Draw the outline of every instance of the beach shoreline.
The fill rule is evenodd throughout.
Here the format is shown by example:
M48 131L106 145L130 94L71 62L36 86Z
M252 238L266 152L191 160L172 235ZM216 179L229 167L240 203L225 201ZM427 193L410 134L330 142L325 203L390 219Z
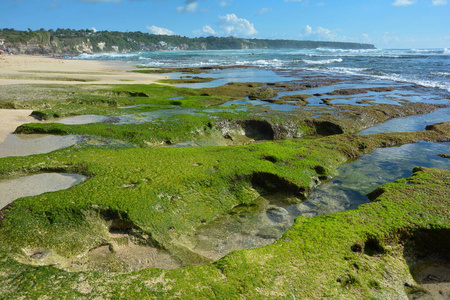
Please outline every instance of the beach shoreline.
M135 68L127 62L111 62L84 60L64 59L41 56L19 55L0 55L0 85L27 84L130 84L148 84L155 83L159 80L168 78L160 74L146 74L131 72Z

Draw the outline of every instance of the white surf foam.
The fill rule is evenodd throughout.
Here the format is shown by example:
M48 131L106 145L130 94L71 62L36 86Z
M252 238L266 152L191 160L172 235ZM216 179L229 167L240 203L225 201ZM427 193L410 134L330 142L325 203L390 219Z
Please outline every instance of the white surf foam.
M342 62L343 60L342 58L338 58L336 59L318 60L303 60L301 61L307 64L314 64L319 65L330 64L338 62Z

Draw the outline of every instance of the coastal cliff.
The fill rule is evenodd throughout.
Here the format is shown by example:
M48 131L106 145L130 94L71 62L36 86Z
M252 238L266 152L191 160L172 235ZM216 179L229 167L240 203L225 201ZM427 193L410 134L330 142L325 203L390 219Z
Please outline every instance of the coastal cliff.
M84 30L59 29L55 30L21 31L10 29L0 29L0 49L6 53L40 55L75 55L83 53L122 52L176 51L183 50L213 50L236 49L271 49L292 48L296 49L305 48L309 49L314 48L357 49L375 49L374 45L367 44L340 42L310 41L284 40L254 39L247 39L231 37L211 37L192 38L177 36L157 35L139 32L119 32Z

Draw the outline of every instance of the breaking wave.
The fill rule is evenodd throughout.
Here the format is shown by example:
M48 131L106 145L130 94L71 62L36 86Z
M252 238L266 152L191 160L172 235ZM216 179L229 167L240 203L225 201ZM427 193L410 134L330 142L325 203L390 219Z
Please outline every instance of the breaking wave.
M309 64L314 64L318 65L329 64L339 62L343 62L343 60L342 58L338 58L336 59L318 60L302 60L304 63Z
M392 74L388 75L379 75L373 76L382 79L390 80L392 81L404 83L408 83L420 86L427 87L436 88L444 90L450 92L450 84L449 82L445 82L433 80L417 78L403 76L398 74Z
M440 54L449 55L450 53L450 51L446 48L442 48L444 49L411 49L410 51L411 53L420 54Z
M142 53L103 53L91 54L83 53L76 57L74 57L74 59L83 60L113 60L130 61L137 60L141 54Z
M429 74L437 76L448 77L450 78L450 72L432 72Z
M267 60L263 60L259 59L261 60L251 61L236 61L236 65L246 65L262 67L280 67L284 65L283 61L282 61L278 59Z

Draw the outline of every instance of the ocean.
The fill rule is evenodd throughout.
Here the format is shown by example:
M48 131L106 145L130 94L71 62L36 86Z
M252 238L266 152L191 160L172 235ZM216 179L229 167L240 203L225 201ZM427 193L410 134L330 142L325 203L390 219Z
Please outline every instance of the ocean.
M231 81L283 81L288 77L292 80L307 75L325 75L350 79L357 78L359 82L370 84L374 82L395 83L408 84L420 87L429 88L428 92L436 93L443 96L450 94L450 50L446 48L440 49L378 49L358 50L317 48L319 49L275 49L198 51L154 52L142 53L123 53L83 54L75 59L85 59L115 61L125 61L137 66L169 68L181 67L240 66L251 66L252 70L240 71L223 70L214 74L221 80L208 85L219 85ZM289 70L292 76L287 76Z

